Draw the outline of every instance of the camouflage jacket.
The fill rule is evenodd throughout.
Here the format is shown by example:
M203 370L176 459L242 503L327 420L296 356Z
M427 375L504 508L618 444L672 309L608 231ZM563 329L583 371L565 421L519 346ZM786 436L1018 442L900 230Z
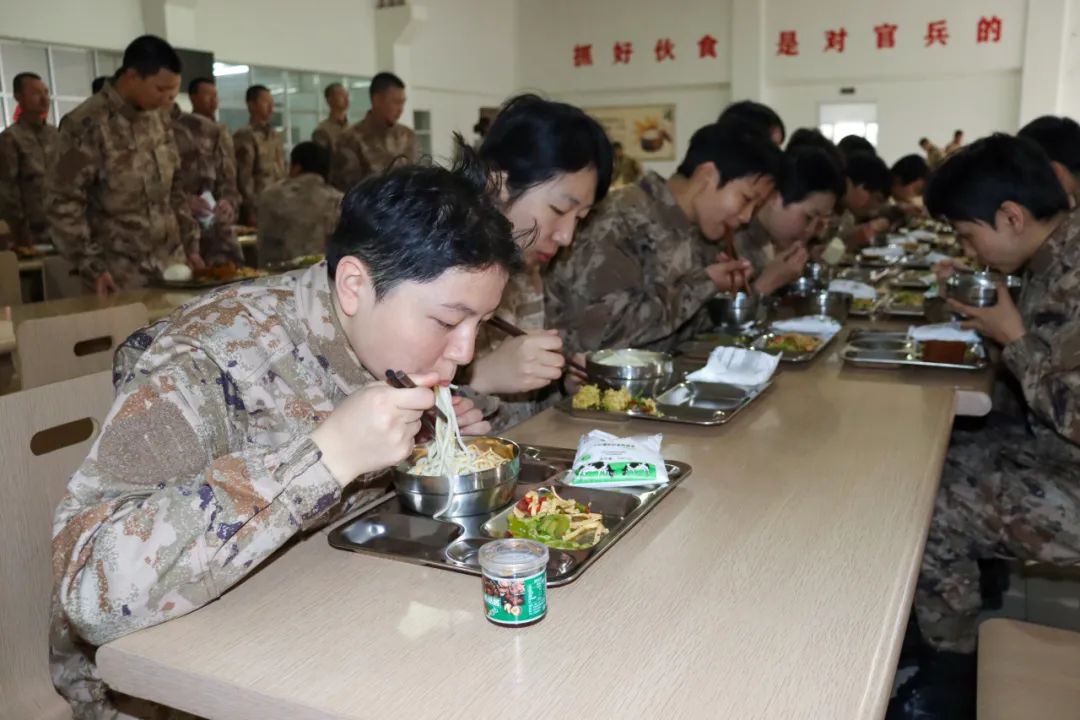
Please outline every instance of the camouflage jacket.
M365 118L341 133L334 144L331 166L330 181L333 186L344 192L367 177L382 172L398 161L414 164L419 158L415 134L411 129L400 124L389 127L369 110Z
M246 224L254 224L258 196L269 186L286 177L287 170L283 140L280 134L268 125L254 126L249 124L236 131L233 137L236 157L237 185L243 204L241 217Z
M539 266L511 276L496 314L501 318L528 332L543 330L545 326L544 282ZM559 398L558 382L536 391L512 395L500 395L497 412L488 418L492 424L493 432L499 433L526 420L541 411ZM486 325L481 325L476 342L476 355L481 356L491 353L507 338L504 334Z
M179 156L167 118L159 111L141 111L125 101L108 82L102 91L84 101L63 120L58 158L49 182L50 237L88 283L107 270L121 289L137 288L174 261L183 261L185 253L198 252L199 230L188 208L179 175Z
M618 186L628 185L638 182L643 175L644 171L640 162L628 155L624 154L621 160L615 162L613 172L612 183Z
M612 193L593 213L585 226L580 229L572 246L558 255L545 276L545 294L548 325L564 332L567 352L575 352L627 346L666 349L702 328L705 302L718 291L704 269L714 260L718 248L708 242L680 209L662 177L651 171L637 184Z
M340 135L348 129L349 125L347 119L339 122L329 117L318 125L312 134L312 141L324 147L332 152L336 142Z
M1074 210L1036 253L1024 272L1019 307L1027 332L1024 337L1005 346L1002 357L1007 367L1018 380L1027 404L1028 424L1035 437L1034 447L1030 449L1037 461L1063 466L1076 478L1080 473L1080 210Z
M174 104L171 115L173 130L181 161L181 184L186 194L198 196L209 189L216 201L227 200L239 209L241 200L237 185L237 172L235 152L232 139L225 126L198 114L181 112Z
M16 245L24 246L48 241L48 226L46 208L46 181L56 160L60 134L55 127L46 123L33 123L27 120L21 120L0 133L0 218L8 222Z
M313 173L304 173L270 187L260 195L258 207L258 257L261 265L283 262L300 256L325 253L326 242L336 227L339 218L342 193L327 184L321 176Z
M222 594L255 569L293 536L320 526L382 493L362 483L343 492L324 464L309 433L350 394L373 380L348 344L333 307L325 262L306 270L224 288L195 300L157 323L130 336L118 351L114 364L116 398L90 454L72 477L56 512L53 527L54 590L50 634L53 677L58 688L83 714L103 713L108 704L93 662L93 648L135 631L189 613Z
M749 261L752 265L755 278L760 276L762 272L775 255L775 251L772 239L756 215L750 223L736 231L734 238L734 246L738 257Z

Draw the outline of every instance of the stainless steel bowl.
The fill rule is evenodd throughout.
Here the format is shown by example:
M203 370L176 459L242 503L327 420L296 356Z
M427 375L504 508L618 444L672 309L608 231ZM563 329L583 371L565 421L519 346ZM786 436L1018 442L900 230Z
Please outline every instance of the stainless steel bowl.
M946 280L945 295L950 298L969 306L976 307L988 307L997 304L997 297L996 278L992 273L985 272L952 275Z
M808 262L805 267L802 277L810 279L819 288L824 289L834 277L834 268L830 265L818 262Z
M1020 296L1022 288L1022 280L1020 276L1012 275L1007 275L1005 281L1009 293L1015 303L1019 303Z
M482 450L490 449L505 458L505 462L493 468L477 472L450 476L427 476L414 474L409 471L428 451L428 445L415 448L411 456L396 467L392 481L401 503L408 509L423 515L445 517L469 516L493 511L507 505L512 499L514 488L519 478L521 465L519 446L512 441L497 437L477 437L466 440L467 444L474 445Z
M591 352L586 355L586 369L590 377L598 378L617 388L625 388L631 395L652 397L667 387L673 371L673 357L666 353L626 348L624 349L610 349ZM616 353L632 351L637 354L638 364L617 364L613 362Z
M853 298L851 294L822 290L807 295L795 296L791 297L791 303L798 315L824 315L832 318L843 324L847 319L849 315Z
M738 327L751 322L757 322L761 320L761 313L764 308L759 295L742 292L735 293L721 293L714 296L707 301L706 307L712 321L717 327Z
M786 286L783 291L785 295L792 296L807 296L822 289L817 281L807 276L802 276Z

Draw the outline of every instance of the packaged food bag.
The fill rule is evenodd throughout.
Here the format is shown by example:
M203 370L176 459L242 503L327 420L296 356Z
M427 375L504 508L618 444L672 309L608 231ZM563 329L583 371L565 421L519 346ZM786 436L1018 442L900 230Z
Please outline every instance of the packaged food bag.
M627 487L647 485L664 484L669 480L664 459L661 454L662 434L623 438L595 429L580 438L571 474L570 485L601 488L610 487Z

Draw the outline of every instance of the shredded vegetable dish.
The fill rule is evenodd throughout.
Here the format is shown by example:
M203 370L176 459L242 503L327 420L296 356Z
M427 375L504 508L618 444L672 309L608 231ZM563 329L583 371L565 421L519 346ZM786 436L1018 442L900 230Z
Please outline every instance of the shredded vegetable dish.
M765 346L765 351L791 353L795 354L812 352L818 348L822 341L814 336L798 333L784 333L776 335L769 339Z
M852 302L851 310L857 312L871 312L877 300L869 298L854 298Z
M574 409L583 410L593 410L616 413L634 411L654 415L659 415L654 399L633 396L625 389L609 389L601 391L597 385L585 385L573 396L572 405Z
M923 294L916 292L899 292L893 295L892 304L897 307L923 308L925 299Z
M590 507L573 500L560 497L553 488L542 488L538 491L530 491L514 506L508 521L509 535L513 537L532 539L554 548L569 550L587 549L598 543L603 536L609 533L603 522L603 515L591 512Z

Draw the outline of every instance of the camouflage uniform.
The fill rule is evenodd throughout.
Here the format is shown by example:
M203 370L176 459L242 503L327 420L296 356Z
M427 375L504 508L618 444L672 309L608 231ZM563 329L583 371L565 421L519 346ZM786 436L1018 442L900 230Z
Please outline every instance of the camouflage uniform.
M919 580L915 606L923 636L937 648L968 653L976 647L976 616L981 605L977 559L999 557L1064 565L1080 562L1080 405L1080 211L1073 211L1037 252L1025 270L1019 307L1028 334L1003 349L1002 360L1022 388L1026 417L1012 419L996 414L984 432L954 432L944 469Z
M754 277L760 277L764 269L775 256L775 250L772 239L756 214L750 223L736 231L734 238L734 244L736 252L739 258L749 261L753 268Z
M198 197L208 190L217 202L227 201L239 212L241 199L237 189L235 155L232 139L224 125L194 113L184 113L175 104L171 111L172 126L180 157L180 181L186 195ZM208 226L201 224L200 256L211 266L229 261L239 264L243 264L243 254L231 223L222 223L215 221Z
M528 332L539 331L545 329L544 284L540 267L533 267L513 276L509 280L496 315ZM559 399L557 382L533 392L498 396L498 411L488 418L495 433L499 433L532 417ZM486 325L481 325L476 344L477 357L492 353L506 338L502 333ZM477 405L483 407L485 402L477 397Z
M179 617L207 604L249 574L297 533L311 531L385 492L365 485L371 474L343 493L308 434L349 395L373 380L352 351L335 314L325 262L305 270L224 288L204 296L127 339L113 362L116 398L90 454L72 478L55 515L53 530L54 588L50 634L53 681L82 717L110 716L110 699L93 663L94 648L135 631Z
M415 134L411 129L400 124L387 127L384 121L369 111L364 119L343 131L334 144L330 176L331 184L344 192L367 177L384 171L396 162L415 163L419 158Z
M337 140L349 127L347 118L339 122L330 116L318 125L312 134L312 141L332 152Z
M267 124L256 126L249 124L238 130L233 136L235 147L237 175L237 186L243 202L241 217L246 224L256 224L256 208L259 195L268 187L285 178L288 173L282 136Z
M289 260L299 256L325 253L326 242L336 227L339 218L342 193L327 184L319 174L303 173L270 187L260 195L258 207L259 220L257 241L259 262L264 266Z
M125 101L108 82L101 92L87 99L67 116L59 133L60 143L57 162L49 182L50 234L59 251L78 269L88 287L104 272L109 272L120 290L140 288L172 262L184 262L186 254L198 252L199 230L189 211L179 176L179 156L167 118L160 111L141 111Z
M0 218L8 222L15 246L26 246L49 241L46 208L46 180L56 160L59 136L58 129L44 122L32 122L24 112L21 120L0 133Z
M704 269L716 259L717 247L708 242L680 209L662 177L651 171L637 184L612 193L595 211L577 234L574 245L559 254L545 276L545 295L548 326L563 330L568 353L626 346L667 349L708 325L704 305L718 291Z
M613 170L612 184L619 186L633 184L639 181L643 175L643 168L640 162L633 158L624 154L621 160L616 161Z

